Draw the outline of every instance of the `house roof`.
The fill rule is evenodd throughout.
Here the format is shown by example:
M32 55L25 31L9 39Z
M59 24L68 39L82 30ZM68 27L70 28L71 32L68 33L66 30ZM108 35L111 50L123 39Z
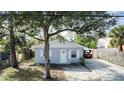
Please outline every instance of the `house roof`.
M49 46L50 44L50 48L79 48L88 49L88 48L75 43L66 41L60 41L56 40L54 41L50 41ZM44 48L44 44L40 45L39 45L34 48Z

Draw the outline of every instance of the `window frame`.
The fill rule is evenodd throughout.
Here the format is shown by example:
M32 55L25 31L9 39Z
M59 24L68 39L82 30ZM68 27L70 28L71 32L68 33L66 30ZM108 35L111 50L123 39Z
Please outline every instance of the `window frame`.
M70 53L71 51L70 56L71 59L77 59L77 50L71 50ZM72 52L75 51L76 55L76 57L74 58L72 56Z

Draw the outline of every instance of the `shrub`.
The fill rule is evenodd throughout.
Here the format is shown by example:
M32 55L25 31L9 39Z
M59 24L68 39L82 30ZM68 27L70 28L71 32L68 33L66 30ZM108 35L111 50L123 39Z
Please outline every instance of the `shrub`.
M80 64L85 65L86 63L85 59L86 58L82 57L80 59Z

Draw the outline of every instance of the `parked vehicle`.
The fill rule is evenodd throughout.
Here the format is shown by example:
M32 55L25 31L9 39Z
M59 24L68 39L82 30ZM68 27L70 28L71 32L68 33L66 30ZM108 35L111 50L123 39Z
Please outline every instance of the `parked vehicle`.
M9 56L10 56L8 52L0 52L0 65L7 64L7 59L9 62Z
M82 55L86 58L92 58L92 50L84 50L84 55Z

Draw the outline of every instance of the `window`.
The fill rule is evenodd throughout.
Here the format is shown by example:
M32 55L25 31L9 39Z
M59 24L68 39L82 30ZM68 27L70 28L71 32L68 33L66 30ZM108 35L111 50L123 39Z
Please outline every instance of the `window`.
M71 58L77 58L77 51L76 50L72 50L71 53Z

